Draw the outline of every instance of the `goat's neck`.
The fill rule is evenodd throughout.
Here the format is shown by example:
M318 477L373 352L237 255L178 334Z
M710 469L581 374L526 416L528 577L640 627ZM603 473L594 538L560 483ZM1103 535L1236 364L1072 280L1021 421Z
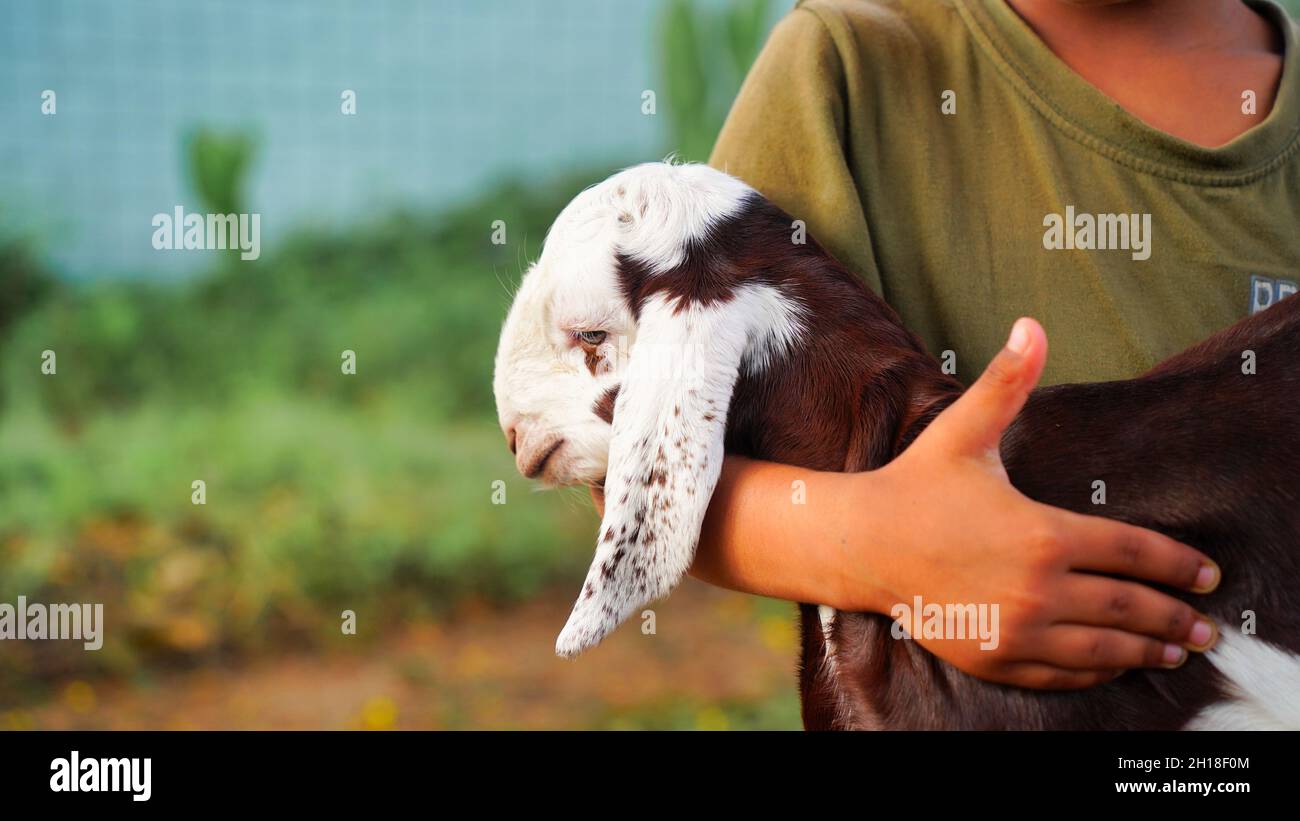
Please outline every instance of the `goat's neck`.
M865 371L862 376L864 403L876 402L876 418L859 422L869 428L869 451L873 456L871 467L877 467L904 450L938 414L960 396L964 388L953 377L944 373L938 360L928 353L918 338L899 324L893 311L872 294L871 299L887 312L875 329L888 329L868 341L860 360L865 360ZM882 322L886 319L891 320L886 327Z
M728 432L728 451L822 470L855 471L879 468L905 448L934 417L958 397L963 387L943 372L938 361L927 353L921 341L902 326L893 310L826 254L824 264L812 269L804 266L798 277L774 284L794 303L800 305L804 322L798 340L785 358L756 374L744 374L736 386Z

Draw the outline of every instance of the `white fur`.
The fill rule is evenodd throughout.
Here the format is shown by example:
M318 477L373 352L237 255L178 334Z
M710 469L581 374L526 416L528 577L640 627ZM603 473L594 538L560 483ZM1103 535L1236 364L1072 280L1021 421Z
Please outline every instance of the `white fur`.
M737 312L743 316L739 321L752 333L743 363L746 373L753 375L760 373L788 353L806 329L804 308L787 295L770 286L744 285L733 299Z
M836 616L836 610L830 606L818 605L818 613L823 635L827 663L833 665L833 659L836 649L833 639L833 628Z
M596 554L582 591L557 642L557 653L570 657L596 644L636 609L669 593L680 581L693 560L703 520L722 466L727 415L741 364L772 357L798 333L794 307L783 303L770 286L743 286L731 300L708 306L692 305L683 309L658 293L642 306L636 345L616 403L605 490L606 509L599 533ZM655 351L654 362L643 360L643 351Z
M745 328L731 319L735 309L691 307L677 314L665 300L655 296L643 307L638 336L663 346L652 373L634 374L624 382L616 403L605 492L606 508L598 538L596 555L579 598L557 642L557 652L569 657L597 643L639 606L667 594L677 584L691 563L706 508L720 472L727 409L746 343ZM708 344L707 356L699 356L692 346Z
M593 564L570 618L557 642L557 653L570 656L596 644L638 607L670 592L692 562L704 514L721 468L726 420L733 387L742 369L754 374L777 360L795 343L803 329L803 309L771 286L745 284L728 299L708 306L680 306L656 293L633 318L616 279L616 253L636 258L655 276L682 264L689 243L707 241L709 232L740 209L754 191L736 179L706 166L650 163L625 170L581 193L564 209L549 232L541 259L527 272L504 325L497 355L494 385L502 428L516 432L518 465L524 471L555 443L562 441L540 477L549 484L605 483L606 508ZM598 329L608 334L594 375L571 333ZM594 415L596 402L614 385L620 386L612 427Z
M637 328L614 279L616 251L644 260L654 271L664 271L681 262L687 242L704 238L709 228L736 211L753 190L738 180L705 166L649 163L629 168L580 193L559 215L549 232L541 258L525 274L505 322L496 356L494 387L502 430L517 429L519 467L561 434L566 442L551 460L541 480L552 485L592 483L604 478L610 427L592 415L592 407L608 388L620 383L619 372L637 342ZM600 348L607 360L593 378L568 332L575 330L605 330L609 340Z
M605 493L606 509L599 533L595 558L569 619L557 641L556 652L569 657L597 644L632 612L672 591L692 563L705 514L721 469L727 418L733 389L742 366L758 368L779 355L798 335L798 311L769 286L744 285L727 301L708 306L693 305L683 308L658 293L642 306L637 337L614 410Z
M1185 728L1191 730L1259 730L1300 729L1300 657L1226 625L1220 624L1220 637L1214 648L1207 653L1207 658L1227 679L1229 686L1229 699L1202 710Z
M625 228L620 239L621 250L649 266L653 273L662 273L682 264L687 242L704 238L712 227L737 212L754 190L739 180L705 165L691 164L648 163L627 170L610 178L602 186L614 183L605 195L611 195Z

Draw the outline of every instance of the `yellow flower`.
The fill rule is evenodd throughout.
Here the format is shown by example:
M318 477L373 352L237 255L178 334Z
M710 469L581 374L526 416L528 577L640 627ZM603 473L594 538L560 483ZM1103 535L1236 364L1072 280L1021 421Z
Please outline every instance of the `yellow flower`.
M391 730L395 725L398 711L395 702L387 696L376 696L368 700L363 707L361 713L361 728L367 730Z
M87 714L93 711L96 705L96 696L92 687L84 681L73 681L66 686L61 694L65 704L72 712L83 715Z
M725 730L729 728L729 721L725 713L716 707L708 707L697 712L695 720L695 726L697 730Z

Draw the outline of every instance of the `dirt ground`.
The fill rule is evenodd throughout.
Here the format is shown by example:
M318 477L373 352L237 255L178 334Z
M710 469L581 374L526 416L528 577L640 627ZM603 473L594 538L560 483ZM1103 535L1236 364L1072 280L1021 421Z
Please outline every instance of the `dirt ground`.
M725 592L689 580L668 600L655 606L654 634L646 634L635 618L603 644L574 661L554 656L553 639L567 617L572 591L559 590L507 611L468 604L444 622L415 625L398 635L351 645L341 636L338 648L226 666L160 674L134 681L73 681L56 683L44 701L0 711L0 728L207 729L411 729L748 728L797 729L799 725L794 673L797 654L793 606Z

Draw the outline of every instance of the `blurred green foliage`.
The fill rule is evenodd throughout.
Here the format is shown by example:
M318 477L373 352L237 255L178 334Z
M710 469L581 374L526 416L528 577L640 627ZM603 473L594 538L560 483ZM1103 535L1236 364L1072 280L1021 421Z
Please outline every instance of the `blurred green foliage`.
M733 0L718 8L685 0L668 0L661 18L659 34L659 68L666 97L671 146L682 160L706 161L742 81L763 43L772 17L772 0Z
M582 577L594 524L586 497L536 494L517 474L496 424L490 380L498 327L526 262L537 257L549 222L578 191L615 168L592 168L546 183L502 181L460 206L434 213L396 211L341 228L303 228L254 262L214 251L207 273L180 284L126 278L59 285L27 242L0 242L0 548L0 601L103 602L108 623L103 651L87 654L74 642L14 642L0 658L0 695L83 672L137 674L165 663L199 664L230 656L318 644L339 635L341 611L356 611L362 639L414 618L436 616L467 598L507 601L532 595L545 585ZM769 22L769 0L743 0L706 8L674 0L666 5L660 39L673 147L682 159L704 159ZM182 136L182 158L188 185L206 213L243 213L259 144L253 134L200 127ZM490 242L493 221L508 225L509 245ZM206 482L206 505L191 503L193 480ZM345 349L356 352L356 375L340 371ZM507 505L492 505L495 482L505 482ZM45 350L56 354L57 373L40 371Z
M228 214L246 213L245 185L256 154L256 142L253 136L240 132L222 133L207 127L197 127L187 134L183 141L183 154L186 165L186 173L195 194L207 213Z
M33 310L35 306L55 290L55 280L51 272L44 266L29 240L23 237L10 236L0 239L0 345L4 342L5 335L18 318Z
M0 601L103 602L111 625L103 651L86 654L69 642L18 642L0 658L0 675L54 676L89 667L124 672L148 660L190 661L338 635L341 610L356 610L364 637L399 619L438 614L467 595L505 600L529 595L552 580L581 578L593 526L588 502L537 494L518 476L495 422L490 380L497 333L514 283L558 210L585 185L612 170L603 168L539 186L504 182L461 207L435 214L397 213L347 228L303 230L255 262L220 256L209 273L183 285L119 280L55 289L25 251L0 252L0 290L22 296L6 301L0 386ZM506 220L512 245L491 244L491 223ZM342 351L356 351L357 375L341 373ZM205 481L207 504L191 504L191 481ZM57 354L57 374L41 374L41 353ZM492 505L493 481L505 482L507 506ZM239 190L215 176L218 191Z

